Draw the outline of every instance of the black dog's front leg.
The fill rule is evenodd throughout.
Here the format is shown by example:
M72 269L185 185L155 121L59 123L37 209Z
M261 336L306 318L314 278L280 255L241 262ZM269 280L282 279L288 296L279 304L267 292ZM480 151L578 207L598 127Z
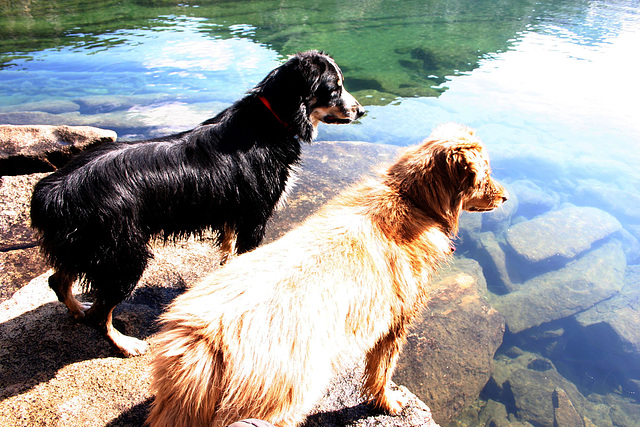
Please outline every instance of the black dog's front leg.
M266 228L266 222L256 223L251 224L245 223L238 224L236 227L236 253L241 254L252 250L259 246L264 237Z

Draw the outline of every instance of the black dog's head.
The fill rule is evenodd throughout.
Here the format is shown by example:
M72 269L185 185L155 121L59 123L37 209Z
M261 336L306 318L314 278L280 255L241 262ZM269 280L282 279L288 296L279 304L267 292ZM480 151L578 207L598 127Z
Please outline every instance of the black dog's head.
M344 124L349 123L363 115L365 111L355 98L344 88L344 77L336 62L329 56L316 50L296 54L281 66L275 69L262 81L251 92L267 99L275 114L285 122L291 125L296 130L299 137L306 141L310 141L315 135L316 128L319 122L334 124Z

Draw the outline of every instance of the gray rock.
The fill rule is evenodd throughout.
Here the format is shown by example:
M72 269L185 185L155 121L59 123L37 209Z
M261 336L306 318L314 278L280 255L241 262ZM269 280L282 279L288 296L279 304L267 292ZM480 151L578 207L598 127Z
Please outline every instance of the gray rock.
M566 161L554 150L543 148L548 144L541 142L542 134L539 139L520 130L514 129L515 133L511 138L511 143L504 143L508 140L501 135L495 138L501 142L500 149L491 151L491 158L492 168L497 171L502 170L509 170L512 177L523 179L533 179L543 182L549 182L566 176ZM478 129L479 135L486 135L484 131L484 126ZM491 142L491 138L484 138L487 143Z
M573 158L567 162L567 175L570 176L575 180L598 180L601 182L613 183L617 181L627 181L637 177L637 168L632 165L625 156L610 156L620 159L617 160L593 153L584 153Z
M640 405L624 397L614 393L611 393L606 395L591 395L590 397L593 401L610 408L610 417L615 427L637 427L640 419ZM592 427L591 425L587 425L587 427ZM595 424L599 427L601 425Z
M550 272L533 278L522 284L519 290L503 296L493 297L492 305L503 314L510 331L516 333L541 324L566 317L587 309L617 293L622 288L626 262L621 246L617 241L611 241L589 252L560 270Z
M640 317L640 266L635 265L628 268L624 278L624 285L619 293L610 298L575 316L578 323L585 331L585 335L592 343L601 348L607 348L609 354L613 355L617 358L631 359L640 364L640 325L638 321Z
M507 427L511 425L508 419L508 414L505 405L501 403L491 400L489 400L484 406L480 412L478 419L481 425L489 426L492 425L496 427Z
M633 236L637 239L640 240L640 225L627 225L626 228L627 231Z
M36 245L36 237L30 226L30 218L29 214L31 194L33 187L37 181L47 174L34 174L32 175L10 176L0 177L0 251L6 251L15 248Z
M640 240L626 229L623 229L618 232L614 234L614 237L622 243L623 248L628 264L636 264L640 259Z
M489 290L496 294L503 294L516 291L519 287L520 278L517 270L510 267L506 253L493 232L486 232L479 235L480 245L481 246L480 257L482 261L484 273L488 283Z
M126 110L141 105L148 105L154 102L161 102L169 97L155 94L130 96L119 95L119 96L110 95L95 95L87 96L75 99L74 102L78 105L82 114L91 115L106 113L119 110Z
M460 217L459 224L459 231L456 245L459 246L469 247L476 249L479 245L479 235L482 229L482 218L484 214L480 215L472 212L463 211Z
M31 111L38 111L53 114L69 113L78 111L80 108L79 104L66 99L61 99L57 100L39 101L20 104L16 106L8 106L0 107L0 112L4 113L20 111L20 112Z
M442 423L451 420L476 399L491 375L493 368L493 355L502 342L504 323L502 318L486 301L486 287L480 266L474 260L458 259L449 266L443 269L433 285L433 295L422 316L415 321L402 352L394 378L396 383L405 385L417 395L432 409L437 422Z
M56 169L67 162L71 156L89 147L97 145L107 141L116 141L117 135L113 131L89 127L57 126L24 126L0 125L0 175L16 175L52 171Z
M0 251L0 289L0 302L7 300L17 291L31 280L49 269L49 267L37 246L33 246L7 251Z
M0 284L0 302L10 298L13 293L49 268L46 264L37 247L36 237L30 226L29 211L31 191L34 184L46 174L36 174L20 176L8 176L0 177Z
M568 395L563 389L558 388L554 390L552 395L554 423L553 424L554 426L573 427L584 427L584 422L582 418L575 408Z
M594 206L606 210L614 215L622 222L640 224L640 196L636 193L613 188L611 185L607 186L603 186L583 185L578 188L574 196L574 200L578 203L588 206Z
M560 259L566 261L589 249L596 242L621 229L621 224L611 215L601 210L590 207L580 207L570 206L563 209L551 212L529 221L519 223L511 227L506 233L506 239L511 249L523 259L530 263Z
M451 426L474 426L497 427L533 427L529 422L521 422L517 420L514 414L508 414L506 406L502 403L490 399L484 403L480 400L473 405L469 407L458 417L454 423L448 424Z
M151 401L149 365L153 354L157 317L164 307L191 282L215 268L219 261L219 253L208 240L212 236L206 236L201 240L192 239L169 244L155 242L153 246L155 258L150 264L131 298L117 308L114 323L124 332L150 341L152 351L140 357L125 359L117 357L105 341L92 328L73 322L47 285L48 272L33 280L0 305L0 417L5 425L20 426L45 425L92 426L142 426ZM359 144L338 143L334 144L314 144L304 157L310 172L302 171L298 188L291 196L290 207L278 213L269 226L269 239L273 239L295 225L337 191L379 161L391 159L395 153L395 147L367 146ZM414 426L437 427L427 406L404 388L399 388L409 399L409 405L398 417L387 416L367 405L357 391L360 383L360 371L348 367L334 381L331 388L309 419L307 426ZM351 164L347 171L319 176L313 170L324 170L320 163L330 159Z
M152 352L139 357L126 359L115 357L106 342L92 329L71 320L46 283L46 273L23 288L10 300L0 305L0 364L2 371L0 378L0 417L4 425L21 426L45 425L88 426L142 426L152 399L149 389ZM183 289L185 281L190 281L203 274L216 263L217 255L200 242L191 241L178 246L156 247L156 257L132 298L117 309L116 323L123 331L144 337L154 346L155 319L165 305ZM360 382L360 371L350 368L336 379L306 426L424 426L437 427L428 408L406 389L400 389L409 400L409 406L398 416L394 417L379 413L366 403L357 390Z
M329 388L321 400L301 427L375 427L379 426L412 427L420 426L429 427L439 427L433 419L430 408L405 387L391 384L391 389L400 391L405 397L409 398L408 404L398 416L391 416L373 410L361 396L359 386L361 382L363 371L362 364L345 369L342 374L333 380Z
M536 425L554 427L554 416L553 395L558 384L563 384L571 389L574 396L580 395L576 388L570 382L563 378L554 370L544 372L522 369L513 373L509 379L509 385L513 394L519 417L522 420L528 421ZM586 403L585 397L580 398ZM571 403L563 403L567 406Z
M78 111L55 114L42 111L22 111L0 112L0 123L18 123L26 125L37 125L45 122L50 125L87 126L93 126L104 129L115 130L122 139L140 139L165 136L174 133L190 129L230 105L230 103L218 102L203 102L184 104L185 100L181 102L159 102L151 105L144 95L137 101L138 96L128 100L121 100L115 99L112 104L106 99L84 99L75 101L83 104L82 114Z
M562 412L571 412L570 407L589 425L590 420L600 427L608 427L613 426L609 413L609 409L606 405L590 402L579 391L576 386L561 375L550 362L544 370L531 369L537 360L541 360L538 355L526 352L516 358L512 359L503 356L496 359L495 364L495 369L492 381L498 384L504 394L503 399L514 403L520 420L537 426L554 427L555 415L554 404L562 407ZM558 396L557 389L561 389L561 403L554 399L554 395Z
M558 204L559 198L557 194L551 194L542 189L536 184L529 180L518 180L511 183L509 189L518 197L518 215L522 215L528 218L532 218L552 210Z

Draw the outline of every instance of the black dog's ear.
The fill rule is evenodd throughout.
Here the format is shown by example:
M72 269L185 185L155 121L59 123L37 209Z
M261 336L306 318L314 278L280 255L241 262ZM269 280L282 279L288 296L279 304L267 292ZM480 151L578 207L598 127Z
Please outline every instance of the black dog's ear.
M317 92L323 76L329 66L327 60L321 52L313 51L299 53L296 57L298 61L295 65L298 71L303 77L303 85L306 85L306 91L311 96Z
M262 82L258 84L254 90L267 96L280 97L292 95L299 99L304 99L308 98L317 91L320 84L322 75L325 73L328 64L325 58L316 51L310 51L297 54L293 56L286 62L279 67L273 70Z
M326 56L316 51L310 51L297 54L273 71L250 92L265 97L270 103L276 113L287 123L296 129L298 137L304 141L309 142L313 139L314 129L309 117L308 105L322 82L322 76L326 71L329 64Z

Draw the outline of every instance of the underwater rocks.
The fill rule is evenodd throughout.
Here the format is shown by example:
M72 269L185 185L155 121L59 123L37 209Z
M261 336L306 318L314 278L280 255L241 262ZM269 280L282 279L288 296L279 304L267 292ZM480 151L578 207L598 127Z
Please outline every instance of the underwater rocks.
M621 229L621 224L616 218L604 211L590 207L579 207L571 206L562 209L544 214L529 221L518 223L509 228L505 235L508 245L515 253L528 262L535 263L542 261L568 260L589 249L593 243L598 241Z
M575 201L588 206L601 206L611 212L623 222L633 224L640 224L640 196L636 193L599 185L591 186L583 185L578 187L574 196ZM635 237L640 238L640 234Z
M450 265L443 268L432 286L434 294L423 314L413 323L393 378L396 383L405 385L430 407L437 422L442 423L452 420L467 406L474 401L490 377L493 370L493 357L502 340L504 329L504 319L486 300L487 292L482 270L477 262L469 259L457 259Z
M587 309L599 302L607 299L616 294L622 288L626 262L620 243L611 241L589 252L562 268L535 277L522 284L517 291L492 299L492 304L504 315L510 331L516 333L548 322L566 317Z
M512 163L509 168L516 171L505 183L513 198L506 203L504 211L482 214L482 223L464 217L461 222L461 250L478 260L486 277L490 304L504 316L507 330L494 361L494 373L474 405L468 406L457 419L461 424L504 426L532 425L541 426L637 426L640 418L640 262L640 197L634 189L638 182L619 180L620 188L616 189L595 179L567 175L560 163L547 158L540 166L544 173L521 178ZM500 161L515 160L508 151L498 154ZM521 162L540 160L523 152Z
M35 102L11 106L0 107L0 123L28 125L39 125L43 123L54 126L93 126L103 129L110 129L118 133L121 139L142 139L146 137L162 136L186 130L195 126L206 118L212 117L220 111L229 106L233 100L227 102L212 99L205 94L192 94L175 99L165 95L153 94L139 94L130 96L92 95L77 98L71 101L52 100Z
M612 426L609 409L604 405L590 401L582 395L575 385L561 375L549 360L532 353L513 348L511 351L496 358L494 373L484 392L489 401L509 402L502 412L494 410L493 418L483 425L514 425L505 422L504 413L517 413L519 421L547 427L564 426L570 427L599 426Z
M584 336L591 341L591 345L605 347L608 353L614 356L626 366L626 375L633 374L640 376L640 364L632 362L640 359L640 328L638 328L638 322L640 318L640 265L629 266L625 276L624 285L620 292L611 298L575 316L578 323L583 330ZM632 395L640 391L632 379L631 384L625 386Z
M559 196L554 193L550 193L544 190L531 180L517 180L509 185L510 193L518 195L518 204L517 208L519 214L528 218L532 218L550 211L558 204Z

